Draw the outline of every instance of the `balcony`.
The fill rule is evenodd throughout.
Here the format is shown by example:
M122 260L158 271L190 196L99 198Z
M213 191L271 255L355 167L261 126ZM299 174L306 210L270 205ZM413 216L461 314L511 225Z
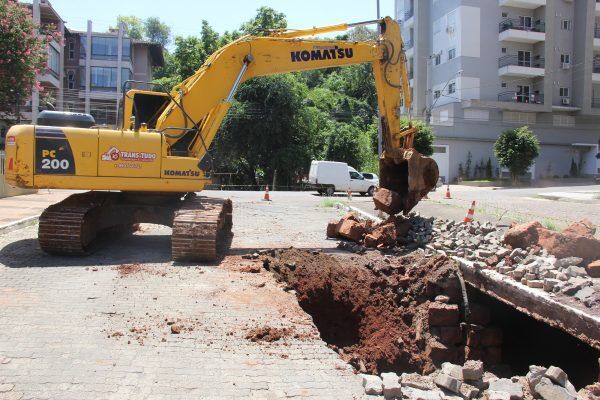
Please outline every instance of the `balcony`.
M534 60L524 60L515 55L509 55L499 58L498 69L498 76L523 77L543 77L545 74L545 62L544 58L538 56L534 57Z
M600 98L592 98L592 108L600 108Z
M598 0L596 0L595 8L595 12L596 16L600 16L600 1Z
M598 25L596 25L594 29L594 35L593 46L595 50L600 50L600 26Z
M406 21L413 17L414 15L414 9L409 9L404 12L404 21Z
M514 42L531 44L545 41L545 22L539 21L529 24L525 23L525 21L520 19L506 19L499 23L499 41L512 41Z
M526 9L535 9L539 7L546 6L546 0L499 0L499 5L502 7L514 7Z
M498 94L498 101L503 102L507 102L529 104L544 104L544 94L527 94L521 93L514 91L509 91Z

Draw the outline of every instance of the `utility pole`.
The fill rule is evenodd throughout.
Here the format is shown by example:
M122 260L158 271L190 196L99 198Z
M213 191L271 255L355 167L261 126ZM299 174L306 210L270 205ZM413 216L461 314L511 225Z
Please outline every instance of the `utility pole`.
M379 113L379 109L377 110L378 132L378 155L381 156L383 151L382 136L382 129L381 118ZM378 21L381 17L380 12L380 0L376 0L377 10L377 17ZM381 28L380 24L377 25L378 33L380 36L381 34Z

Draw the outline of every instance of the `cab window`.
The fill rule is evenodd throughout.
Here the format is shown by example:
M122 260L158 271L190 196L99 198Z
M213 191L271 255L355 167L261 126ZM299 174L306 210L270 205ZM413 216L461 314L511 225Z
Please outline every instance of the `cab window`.
M352 179L359 180L364 179L360 174L354 171L349 171L350 177Z

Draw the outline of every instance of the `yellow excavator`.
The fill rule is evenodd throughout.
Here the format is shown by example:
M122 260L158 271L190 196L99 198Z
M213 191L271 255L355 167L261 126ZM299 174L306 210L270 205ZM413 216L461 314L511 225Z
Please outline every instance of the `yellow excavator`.
M90 191L73 195L47 208L40 217L38 238L41 249L50 254L86 255L93 251L103 240L121 232L130 232L139 222L172 226L172 256L174 260L215 260L227 244L232 224L232 201L194 195L211 182L207 165L209 148L240 84L252 77L365 63L372 64L378 98L378 108L383 134L384 151L380 159L380 186L400 194L402 200L395 211L409 212L435 185L438 177L437 164L413 149L414 127L401 129L400 116L402 107L409 111L411 103L404 48L399 26L392 18L300 30L280 29L271 31L265 36L244 36L213 53L194 75L186 79L170 91L128 90L124 96L121 128L114 130L96 125L91 115L42 111L36 125L17 125L10 128L6 138L6 179L9 184L23 188L79 189ZM366 24L379 24L379 40L362 42L313 38L315 35L344 30Z

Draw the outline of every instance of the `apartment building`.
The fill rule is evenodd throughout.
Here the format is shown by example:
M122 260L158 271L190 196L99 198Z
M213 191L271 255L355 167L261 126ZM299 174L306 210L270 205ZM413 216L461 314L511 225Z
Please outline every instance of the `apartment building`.
M406 45L414 103L411 111L414 117L429 121L436 132L435 155L442 176L448 181L456 180L461 164L464 172L470 151L472 167L491 158L494 170L502 174L493 155L493 144L504 129L528 125L541 142L541 153L530 171L530 176L535 179L568 175L572 161L579 165L582 176L600 173L600 162L597 158L600 135L600 2L596 0L396 0L396 18L400 21Z
M152 80L152 67L164 65L164 61L162 49L160 45L130 38L123 27L106 32L93 32L92 21L88 21L86 31L67 30L65 40L65 85L64 109L68 111L83 112L92 114L98 124L117 125L119 118L119 108L121 104L123 84L128 80L134 80L148 82Z

